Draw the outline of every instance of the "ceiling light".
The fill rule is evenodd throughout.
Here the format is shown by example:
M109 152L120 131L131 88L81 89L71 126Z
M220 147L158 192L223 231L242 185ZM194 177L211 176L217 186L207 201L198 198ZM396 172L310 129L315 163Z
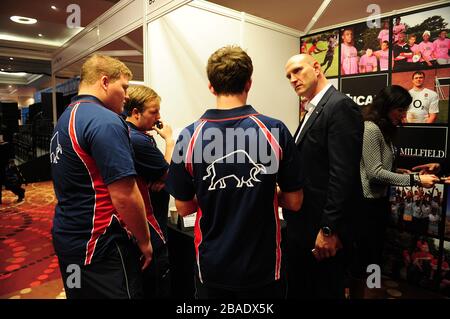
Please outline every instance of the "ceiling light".
M24 24L33 24L37 23L37 19L25 17L19 16L11 16L10 19L15 22L17 23Z
M38 35L39 37L43 37L43 36L40 32Z
M12 57L10 57L9 60L14 60L14 58Z
M56 10L57 10L57 7L53 5L52 4L51 9Z

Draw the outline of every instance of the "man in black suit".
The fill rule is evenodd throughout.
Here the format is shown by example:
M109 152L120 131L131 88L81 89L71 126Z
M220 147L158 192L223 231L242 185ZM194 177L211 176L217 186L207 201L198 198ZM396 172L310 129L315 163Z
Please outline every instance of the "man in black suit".
M347 254L351 246L349 238L349 229L355 209L361 193L359 166L362 153L363 122L359 107L348 97L334 88L325 77L319 63L311 55L299 54L290 58L285 67L287 77L299 97L306 98L309 102L306 108L307 112L294 136L300 155L305 182L304 187L304 203L299 212L283 211L287 223L288 298L344 298Z

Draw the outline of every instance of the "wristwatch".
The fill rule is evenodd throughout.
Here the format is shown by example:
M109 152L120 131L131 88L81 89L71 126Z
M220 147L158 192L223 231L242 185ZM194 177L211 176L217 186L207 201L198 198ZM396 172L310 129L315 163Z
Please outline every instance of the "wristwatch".
M333 232L331 228L327 226L325 226L321 228L322 232L325 237L329 237L334 234L333 233Z
M419 174L410 174L410 182L411 186L420 186L421 184L421 180Z

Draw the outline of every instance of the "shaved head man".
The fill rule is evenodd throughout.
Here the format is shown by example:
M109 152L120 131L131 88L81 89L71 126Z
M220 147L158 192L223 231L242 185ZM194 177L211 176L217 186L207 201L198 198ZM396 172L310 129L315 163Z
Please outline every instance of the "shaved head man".
M320 65L313 57L307 54L300 54L292 57L286 64L286 75L298 96L301 96L309 100L321 90L325 87L328 82L321 70Z
M301 158L299 163L304 167L303 173L305 180L303 205L300 211L284 210L284 216L287 222L287 240L288 298L344 298L345 258L347 249L350 244L348 227L351 223L352 211L361 195L359 167L362 151L363 123L359 107L348 97L335 89L325 77L318 61L306 54L299 54L290 58L285 65L285 74L297 95L308 100L307 111L294 136Z

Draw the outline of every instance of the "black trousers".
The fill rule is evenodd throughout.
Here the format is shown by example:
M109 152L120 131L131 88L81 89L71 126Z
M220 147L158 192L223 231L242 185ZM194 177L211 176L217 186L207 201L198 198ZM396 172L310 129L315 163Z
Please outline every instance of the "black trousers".
M288 241L287 246L287 299L345 299L345 290L347 282L347 274L346 269L347 265L345 253L341 250L333 257L328 258L321 261L317 260L309 249L303 249L294 244L292 241Z
M144 280L144 299L165 299L171 297L171 276L167 245L161 247L153 252L152 260L150 266L146 269L145 269L143 274Z
M143 298L143 284L142 273L139 260L140 255L137 246L130 241L115 241L110 244L108 250L102 258L86 266L80 264L80 287L73 287L73 271L66 271L71 264L67 262L62 257L58 256L60 268L67 299L139 299Z
M386 227L387 227L390 211L390 206L389 199L386 197L376 199L364 198L362 202L361 209L356 218L356 238L355 242L356 250L354 261L356 265L356 276L366 276L367 265L376 264L382 267L382 256L385 239Z
M201 283L197 276L195 276L195 299L226 299L230 300L249 299L281 299L285 298L285 293L284 284L283 280L277 280L265 285L255 288L246 289L238 290L231 290L220 288L216 288L208 287Z

